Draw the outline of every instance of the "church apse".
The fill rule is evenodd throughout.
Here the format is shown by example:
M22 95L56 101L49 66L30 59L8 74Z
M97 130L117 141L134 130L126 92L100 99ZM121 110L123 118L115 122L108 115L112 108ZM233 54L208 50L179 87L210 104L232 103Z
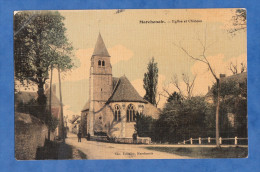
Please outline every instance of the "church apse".
M87 132L92 136L96 134L104 134L110 137L123 138L127 138L131 137L135 130L134 126L136 122L136 113L140 110L139 106L144 108L148 102L142 98L125 75L119 78L113 77L112 72L112 67L110 61L110 56L107 50L103 40L100 33L99 34L91 60L90 72L89 81L89 107L87 121Z

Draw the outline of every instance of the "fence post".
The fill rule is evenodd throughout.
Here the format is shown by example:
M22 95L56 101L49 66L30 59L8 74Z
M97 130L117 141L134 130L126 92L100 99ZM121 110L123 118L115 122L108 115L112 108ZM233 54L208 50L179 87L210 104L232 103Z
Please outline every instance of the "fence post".
M210 143L210 137L208 137L208 143Z
M201 137L199 137L199 144L201 144Z
M219 137L219 143L222 144L222 139L223 138Z
M190 140L190 144L193 144L193 141L191 137Z
M235 145L237 145L237 136L235 136Z

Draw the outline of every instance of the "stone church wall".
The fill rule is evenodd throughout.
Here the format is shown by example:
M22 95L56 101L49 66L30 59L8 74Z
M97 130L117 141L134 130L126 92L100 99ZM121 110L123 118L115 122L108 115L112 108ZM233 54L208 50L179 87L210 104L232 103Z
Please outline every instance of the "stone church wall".
M126 122L125 135L125 137L132 137L133 133L135 132L135 127L133 126L137 123L135 122Z

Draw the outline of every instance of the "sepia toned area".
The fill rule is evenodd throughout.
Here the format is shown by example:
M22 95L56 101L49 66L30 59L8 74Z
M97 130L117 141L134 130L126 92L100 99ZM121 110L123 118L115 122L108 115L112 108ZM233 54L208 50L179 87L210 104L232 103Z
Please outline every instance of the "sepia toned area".
M18 11L14 13L15 117L15 159L20 160L63 159L182 159L205 158L246 158L248 154L247 109L247 69L246 28L246 9L155 9L153 10L114 10L48 11Z

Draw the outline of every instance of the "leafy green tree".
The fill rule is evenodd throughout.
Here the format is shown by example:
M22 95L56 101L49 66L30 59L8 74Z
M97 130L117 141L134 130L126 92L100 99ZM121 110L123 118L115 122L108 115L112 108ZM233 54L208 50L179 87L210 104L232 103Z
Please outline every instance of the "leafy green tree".
M58 67L63 71L71 69L73 67L72 56L73 56L72 51L73 49L67 38L65 34L66 30L63 21L65 18L56 11L46 11L34 12L29 11L25 12L19 12L14 15L14 51L15 73L15 78L20 81L21 84L29 83L36 84L38 88L38 96L37 100L38 104L39 112L45 112L46 106L46 97L44 93L44 85L47 79L49 79L49 71L51 67Z
M137 132L138 136L143 137L149 137L153 140L154 140L155 134L154 129L155 131L155 126L154 128L155 122L156 120L154 119L150 116L145 116L144 114L140 113L139 115L138 111L136 115L136 120L135 129Z
M219 117L220 99L219 93L220 89L220 79L217 75L213 68L212 69L212 65L208 60L208 58L206 54L207 50L209 47L206 42L206 34L203 36L205 37L204 41L203 41L199 39L199 41L202 47L202 53L199 55L193 56L195 55L189 54L191 53L180 45L174 44L174 45L182 50L186 55L187 56L195 61L201 62L202 63L207 66L211 74L214 78L216 82L217 90L217 96L218 94L216 101L216 117L215 119L216 123L215 128L216 126L216 135L215 133L216 139L216 147L220 147L219 138ZM206 30L205 31L206 33Z
M233 27L227 31L230 32L228 33L234 34L239 31L244 30L246 30L247 26L247 20L246 9L237 9L236 12L236 14L232 17L231 22Z
M167 100L167 102L175 101L176 102L181 102L182 100L182 96L178 93L175 91L170 95L169 96Z
M154 58L152 58L150 62L148 63L147 70L148 70L144 75L143 84L144 90L145 88L146 93L144 97L144 99L150 102L151 104L156 105L156 96L157 92L158 78L158 69L157 64L154 60Z
M220 120L221 125L220 132L222 136L228 136L232 137L236 136L243 137L247 137L247 81L245 77L244 81L239 82L235 80L229 79L224 80L226 81L221 82L220 91L220 113L222 117ZM216 84L214 84L212 88L213 93L214 97L214 101L216 101L217 94L216 91ZM234 116L234 126L231 125L230 119L228 119L228 114L233 114Z
M157 122L156 123L155 127L158 133L155 135L158 135L158 141L176 143L191 138L196 138L206 136L210 133L208 130L204 130L207 128L207 118L214 115L213 108L207 103L203 97L191 97L190 99L186 99L180 102L175 100L168 102L165 107Z

